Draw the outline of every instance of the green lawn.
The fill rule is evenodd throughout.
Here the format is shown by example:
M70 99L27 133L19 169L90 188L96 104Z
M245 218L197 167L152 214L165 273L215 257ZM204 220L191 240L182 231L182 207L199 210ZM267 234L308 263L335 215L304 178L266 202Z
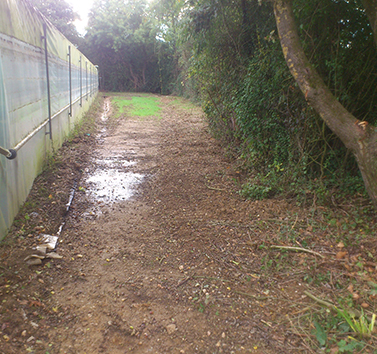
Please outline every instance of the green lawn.
M112 98L113 103L117 106L119 113L126 113L133 116L138 116L142 117L151 116L155 116L160 117L160 113L161 109L159 106L159 100L157 97L141 96L142 97L133 96L131 99L117 96Z

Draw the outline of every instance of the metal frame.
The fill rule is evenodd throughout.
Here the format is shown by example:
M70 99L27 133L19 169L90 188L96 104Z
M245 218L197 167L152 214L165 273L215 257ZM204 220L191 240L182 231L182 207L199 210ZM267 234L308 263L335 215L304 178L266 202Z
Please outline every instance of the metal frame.
M53 115L51 113L51 96L50 85L49 64L48 55L47 32L47 26L45 22L43 25L43 36L40 36L44 43L45 59L47 90L48 112L48 118L20 141L17 144L13 149L7 149L0 146L0 155L4 155L7 159L14 159L17 155L17 151L29 141L34 136L45 127L49 125L49 131L45 133L52 141L52 120L68 109L68 115L72 117L72 106L79 101L82 107L83 90L82 59L81 55L79 60L80 68L80 96L72 102L72 71L71 50L71 46L68 46L69 68L69 83L70 99L68 104ZM85 76L86 74L86 101L92 94L92 82L93 80L91 67L89 68L91 72L88 72L88 63L86 60Z
M92 92L92 68L90 65L89 70L90 70L89 77L90 82L89 85L90 89L89 91L89 95L91 98Z
M51 114L51 99L50 90L49 69L48 61L47 42L47 26L45 22L43 25L43 30L44 36L43 34L42 38L44 41L45 56L46 74L47 83L48 109L48 114L49 132L46 132L47 135L48 133L51 141L52 139L52 135Z
M79 60L80 68L80 107L82 107L82 59L81 55Z
M71 46L68 46L68 54L67 54L69 58L69 103L69 110L68 114L71 118L72 114L72 73L71 56Z
M86 60L86 100L88 100L88 63Z
M69 109L69 105L68 105L64 107L56 113L50 118L47 119L42 123L35 129L31 132L14 147L14 150L18 151L23 145L24 145L35 135L48 124L50 124L52 120L56 118L58 116L63 112L68 109ZM79 98L76 99L76 100L71 103L74 104L81 99Z

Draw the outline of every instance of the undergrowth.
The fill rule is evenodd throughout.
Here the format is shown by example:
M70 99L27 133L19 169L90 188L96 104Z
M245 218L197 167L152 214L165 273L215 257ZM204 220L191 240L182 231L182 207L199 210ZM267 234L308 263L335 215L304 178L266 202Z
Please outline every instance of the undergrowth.
M241 185L239 194L247 199L253 199L260 200L276 196L292 198L295 198L298 205L308 205L315 203L322 205L330 205L336 203L341 203L351 197L358 197L365 198L366 202L368 199L361 176L345 176L341 179L334 178L325 178L321 179L317 178L311 179L305 176L295 176L294 171L286 172L279 170L279 166L270 169L268 173L258 172Z
M348 173L340 170L333 173L325 169L315 177L311 174L303 173L306 165L285 164L278 162L271 164L266 167L253 168L238 150L240 169L244 170L245 181L238 185L240 196L252 200L263 200L286 199L290 203L300 207L304 213L290 216L286 220L272 219L259 222L258 229L262 243L258 250L263 253L260 267L261 273L268 277L280 278L286 274L297 278L297 282L305 284L305 288L321 300L331 299L331 308L315 303L305 309L296 316L288 315L292 331L302 340L308 352L337 353L377 353L377 333L375 324L377 304L377 251L375 247L375 236L377 232L376 213L366 193L360 173ZM295 256L283 250L278 252L269 248L271 244L314 250L318 250L325 256L322 261L303 256Z

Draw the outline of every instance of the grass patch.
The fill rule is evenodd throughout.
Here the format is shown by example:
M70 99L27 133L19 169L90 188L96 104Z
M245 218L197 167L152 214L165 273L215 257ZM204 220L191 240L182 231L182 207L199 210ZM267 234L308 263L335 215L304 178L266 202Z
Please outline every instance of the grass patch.
M151 116L155 116L160 117L160 113L161 109L159 106L159 99L156 97L144 96L138 97L134 96L130 99L131 98L119 97L112 97L112 102L116 105L119 114L126 113L133 116L146 117Z

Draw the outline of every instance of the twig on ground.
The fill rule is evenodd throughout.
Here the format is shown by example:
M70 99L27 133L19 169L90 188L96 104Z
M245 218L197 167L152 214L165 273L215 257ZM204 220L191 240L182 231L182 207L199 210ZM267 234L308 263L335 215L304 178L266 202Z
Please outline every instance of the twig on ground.
M327 307L331 309L336 310L336 306L331 303L324 300L318 298L309 292L308 291L304 291L304 295L305 294L309 297L323 306Z
M304 291L305 294L309 297L323 306L327 307L335 311L339 311L339 309L334 305L333 304L326 301L318 298L309 292L308 291ZM350 309L348 309L347 312L352 316L350 317L360 318L361 316L365 316L368 320L370 323L372 320L372 318L366 314L364 312L364 314L358 310L354 308Z
M318 256L322 258L326 258L323 255L317 252L305 248L299 247L287 246L283 246L273 245L269 247L275 249L291 250L294 251L309 253Z
M308 333L302 334L298 331L296 327L293 323L291 319L287 313L287 317L291 325L292 330L294 331L293 334L297 335L301 338L302 342L302 345L311 353L316 353L305 343L305 339L312 341ZM301 326L300 328L302 329Z
M296 219L291 229L291 232L293 230L298 220L299 216L297 214Z
M183 285L187 282L193 277L191 276L188 277L180 282L177 286L177 288Z
M300 313L305 312L312 309L312 306L308 306L304 308L299 310L292 313L290 314L292 315L296 315Z
M272 326L269 322L265 321L262 319L260 319L261 322L271 328L272 328Z
M219 191L226 191L226 189L217 188L208 186L209 185L205 184L208 189Z
M296 305L294 306L301 305L303 305L291 299L278 298L276 297L269 296L263 297L265 296L260 296L260 297L255 295L243 292L238 291L234 291L234 293L235 293L253 298L258 301L269 300L283 301L288 302L292 304L293 303Z

